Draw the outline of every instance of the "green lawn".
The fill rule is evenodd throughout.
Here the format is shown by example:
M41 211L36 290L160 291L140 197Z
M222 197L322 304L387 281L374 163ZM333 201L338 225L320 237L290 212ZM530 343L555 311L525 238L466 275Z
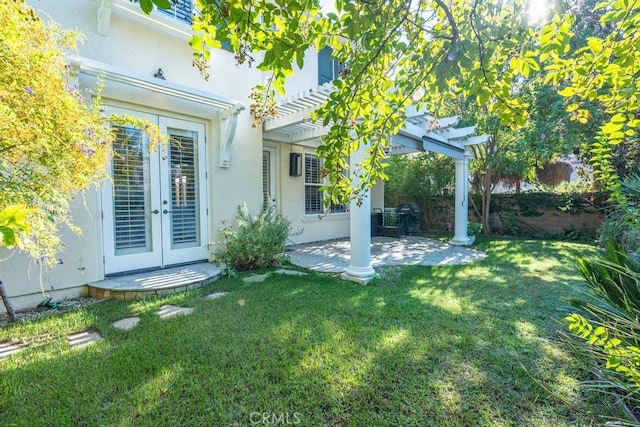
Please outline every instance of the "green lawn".
M329 276L312 274L302 277L272 275L263 283L246 284L239 278L226 278L202 289L165 298L131 302L108 302L59 316L0 329L0 342L13 338L34 343L31 348L0 363L0 425L108 425L201 426L250 425L252 421L287 422L302 425L410 426L491 425L602 425L614 411L578 389L579 381L588 378L556 337L566 310L560 298L579 294L584 289L574 269L574 256L595 253L590 245L552 241L490 240L481 238L477 247L490 254L486 260L464 267L399 267L383 270L382 278L365 287ZM65 334L88 328L100 331L104 339L90 348L69 350ZM196 307L193 315L161 320L153 312L166 303ZM132 314L142 317L137 329L126 332L112 328L109 323ZM212 291L228 291L229 295L210 302L201 298Z

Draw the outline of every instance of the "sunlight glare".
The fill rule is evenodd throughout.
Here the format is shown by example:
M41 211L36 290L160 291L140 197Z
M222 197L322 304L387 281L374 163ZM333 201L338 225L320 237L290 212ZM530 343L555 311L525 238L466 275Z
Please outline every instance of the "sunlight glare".
M541 24L548 12L549 5L547 0L528 0L527 5L527 10L528 20L529 24Z

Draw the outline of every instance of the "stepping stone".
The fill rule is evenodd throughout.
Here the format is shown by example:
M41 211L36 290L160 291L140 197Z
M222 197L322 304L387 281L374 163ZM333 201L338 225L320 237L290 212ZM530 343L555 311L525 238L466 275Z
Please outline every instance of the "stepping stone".
M211 300L219 298L228 294L227 292L216 292L205 296L204 298L207 300Z
M268 277L269 276L265 274L261 274L259 275L255 275L243 278L243 282L248 283L259 283L265 281Z
M278 274L294 276L301 276L308 275L306 274L308 273L299 271L286 269L277 269L279 270L275 270L274 273Z
M100 334L96 332L87 330L73 334L68 334L68 339L69 345L73 348L82 348L93 344L102 338Z
M123 330L128 330L134 328L139 323L140 319L139 317L128 317L130 318L126 318L113 322L112 325L114 327Z
M7 358L12 355L16 354L24 349L24 346L19 344L12 344L8 342L4 342L6 343L0 343L0 360Z
M170 305L164 305L159 309L157 313L161 319L165 319L173 316L180 315L187 315L192 313L194 309L187 307L182 307Z

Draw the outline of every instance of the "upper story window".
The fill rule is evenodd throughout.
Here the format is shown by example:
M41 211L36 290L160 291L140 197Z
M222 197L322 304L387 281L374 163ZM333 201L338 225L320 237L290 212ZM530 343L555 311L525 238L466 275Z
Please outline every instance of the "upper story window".
M195 10L194 0L170 0L171 9L157 9L162 13L169 15L173 17L177 20L184 23L191 25L193 22L193 18Z
M158 11L164 14L172 17L178 21L190 25L192 25L194 21L194 17L198 12L197 6L195 4L195 0L170 0L171 8L169 9L163 9L157 8ZM230 42L222 42L221 48L228 51L232 51Z
M332 53L332 49L329 47L325 47L318 52L318 85L321 85L325 83L331 82L335 79L342 77L342 75L348 71L347 65L336 60L331 57Z

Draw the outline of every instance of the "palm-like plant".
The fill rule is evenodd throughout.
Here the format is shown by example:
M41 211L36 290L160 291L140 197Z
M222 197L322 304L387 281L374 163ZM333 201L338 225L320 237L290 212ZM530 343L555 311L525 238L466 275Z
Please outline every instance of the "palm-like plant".
M590 384L597 390L614 394L630 408L627 412L634 422L638 422L634 414L640 406L640 344L639 336L640 326L640 264L628 254L624 245L613 240L608 240L603 256L593 259L578 259L578 269L596 298L568 300L569 304L581 311L566 317L570 331L574 333L574 349L598 361L596 371L600 379Z
M604 240L614 239L624 244L628 250L638 252L640 248L640 175L637 171L636 173L629 175L621 182L621 200L608 216L600 231L601 237Z

